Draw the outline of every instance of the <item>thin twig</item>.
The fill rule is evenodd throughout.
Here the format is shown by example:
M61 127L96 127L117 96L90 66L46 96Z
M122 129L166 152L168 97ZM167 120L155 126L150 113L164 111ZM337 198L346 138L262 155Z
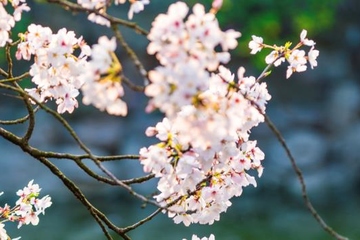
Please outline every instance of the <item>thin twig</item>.
M252 100L248 96L244 95L245 98L250 101L250 102L264 117L265 122L274 134L278 140L285 151L289 159L298 179L301 186L302 197L303 197L306 206L312 215L315 219L320 225L323 229L338 240L348 240L348 238L343 236L339 234L329 226L325 222L313 206L307 193L306 186L303 175L300 169L297 164L295 159L285 141L282 135L270 119L268 115L264 113L258 105ZM269 64L265 68L257 79L256 81L259 82L264 78L268 76L268 71L274 64L278 59L284 56L284 54L281 54Z
M61 170L60 170L52 163L46 158L38 155L32 152L32 148L28 144L28 143L23 141L23 139L8 131L0 127L0 135L9 141L20 147L23 151L27 153L31 156L38 160L46 166L56 176L61 179L64 184L74 195L89 211L96 220L100 225L101 229L105 229L102 223L97 219L101 219L108 227L116 232L126 240L131 240L122 229L117 227L101 212L92 205L78 187L70 179L65 176ZM107 236L111 236L107 232L103 232Z
M17 119L11 120L0 120L0 124L3 125L12 125L21 124L25 122L29 119L29 114L25 116ZM39 107L37 107L33 110L34 112L34 113L38 111Z
M151 214L145 218L141 220L130 226L123 228L123 230L125 233L137 228L138 227L151 220L152 219L162 211L162 210L163 209L159 208L156 210Z
M141 74L144 79L144 85L147 85L148 83L148 74L143 65L136 54L133 50L127 43L118 27L118 25L116 24L114 24L111 26L117 40L122 46L125 50L130 58L138 69L140 74ZM142 90L143 92L143 87Z
M88 155L89 159L93 160L94 163L107 175L112 179L120 186L124 188L132 195L136 197L142 201L152 204L158 207L160 207L160 205L156 202L148 199L140 194L136 193L131 187L125 184L120 180L115 177L111 172L106 169L96 157L92 154L90 150L81 140L70 125L69 124L62 116L53 110L49 108L43 104L37 101L37 104L39 104L41 108L55 117L65 128L70 134L77 143L81 149L85 151ZM36 101L36 98L32 100Z
M298 178L299 182L301 186L302 196L304 200L306 206L316 220L326 232L327 232L332 236L338 240L348 240L348 238L343 236L339 234L330 227L325 222L315 209L312 204L307 193L306 186L303 175L300 169L297 165L296 161L280 132L272 122L269 117L265 114L263 114L265 118L266 123L275 135L278 140L285 151Z
M11 56L11 52L10 50L11 46L10 44L6 44L5 49L6 59L8 64L8 68L7 73L8 74L7 78L13 78L13 72L12 74L13 68L13 64Z
M22 139L22 141L27 144L33 132L35 125L35 112L29 99L29 98L26 97L26 95L22 89L17 82L13 82L14 86L20 90L20 94L22 98L28 112L29 120L29 124L25 134Z
M23 73L23 74L16 77L12 77L10 78L6 77L6 79L4 79L0 80L0 83L11 82L18 81L30 76L29 72L25 72L27 73Z
M1 68L0 69L0 75L5 76L3 77L8 78L8 73L4 70Z
M133 184L137 184L142 183L149 180L154 178L155 176L155 174L148 174L148 175L141 177L131 179L127 180L122 180L123 183L128 185Z
M73 12L81 12L94 13L106 19L112 23L110 24L119 24L127 27L133 29L136 33L141 34L146 36L149 32L139 26L134 22L130 22L125 20L114 17L105 13L100 12L101 9L88 9L81 6L81 5L64 0L46 0L50 3L53 3L61 5L64 8Z
M104 167L101 163L91 152L87 147L81 140L66 120L59 114L34 98L30 96L24 91L15 87L10 86L6 84L1 84L0 82L0 87L2 87L13 90L25 95L23 96L29 98L37 104L44 110L55 117L65 128L70 134L82 150L83 149L87 154L89 159L93 160L93 161L100 169L120 186L124 188L132 195L144 202L149 203L161 209L161 207L156 201L150 200L134 191L132 188L118 179L109 171ZM38 159L46 159L44 156L39 156L39 152L32 152L29 150L33 149L22 140L21 141L21 145L15 141L12 142L20 146L21 146L23 150ZM122 233L122 230L114 225L111 221L107 220L105 221L102 217L102 219L107 225L107 226L120 234ZM16 138L6 138L10 141ZM7 131L3 129L3 132Z
M122 74L121 78L124 83L131 89L138 92L144 92L145 88L146 87L136 85L129 80L128 78L123 75Z
M144 196L140 194L139 194L132 189L131 186L130 186L126 184L122 181L120 180L106 168L102 165L100 161L98 161L95 159L93 159L96 165L107 175L112 179L120 186L124 188L132 195L146 203L149 203L159 208L163 208L156 201L150 200Z

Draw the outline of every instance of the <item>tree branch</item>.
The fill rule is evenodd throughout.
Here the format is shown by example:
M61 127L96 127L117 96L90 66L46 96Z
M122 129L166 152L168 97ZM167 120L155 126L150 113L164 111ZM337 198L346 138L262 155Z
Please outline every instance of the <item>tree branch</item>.
M102 13L101 14L100 9L88 9L81 6L81 5L64 0L47 0L47 2L52 3L54 3L60 5L67 10L71 10L73 12L79 12L94 13L106 19L112 23L110 24L119 24L127 27L133 29L136 33L141 34L146 36L149 32L139 26L134 22L131 22L111 16L106 13Z
M143 65L132 48L128 45L120 31L117 24L113 24L111 27L114 33L117 40L122 46L125 50L130 58L138 69L140 74L141 74L144 79L144 85L147 85L149 81L148 80L148 74ZM138 89L135 90L139 91L144 91L144 87L139 87L137 86Z
M304 178L300 169L297 165L296 161L280 132L272 122L269 117L265 114L263 114L265 118L265 121L268 126L274 134L278 140L285 151L297 176L298 179L301 186L302 196L304 200L306 206L316 220L325 231L338 240L348 240L348 238L343 236L339 234L329 226L326 223L322 218L317 212L313 206L311 202L307 193L306 186L304 179Z

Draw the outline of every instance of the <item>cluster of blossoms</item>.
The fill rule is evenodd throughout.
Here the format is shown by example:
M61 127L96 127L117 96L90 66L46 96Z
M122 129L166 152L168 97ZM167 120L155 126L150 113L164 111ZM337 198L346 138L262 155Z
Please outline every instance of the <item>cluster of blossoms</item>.
M25 2L25 0L15 0L9 1L10 2L13 9L14 9L13 14L9 14L6 9L8 5L8 2L7 0L4 0L0 1L0 17L1 15L0 22L0 47L4 47L7 43L11 43L12 41L9 35L9 33L14 26L15 26L15 22L20 21L22 16L22 12L25 11L29 11L30 9Z
M103 14L106 12L106 8L108 5L110 1L106 0L77 0L77 3L81 5L83 7L87 9L93 10L97 10L99 14ZM132 20L134 13L138 13L144 10L145 5L149 4L151 0L129 0L130 6L128 13L128 18ZM110 21L106 18L94 12L93 12L88 15L88 20L89 20L100 25L104 25L110 27ZM128 1L124 0L116 0L114 1L115 5L122 4L126 3Z
M178 2L170 5L167 13L158 15L154 21L148 37L150 42L147 48L148 53L156 56L161 65L148 73L150 82L145 89L145 93L150 99L146 111L158 109L165 114L165 118L154 127L149 127L146 131L146 136L158 138L159 143L140 149L140 161L145 172L152 172L159 180L157 188L160 193L154 197L167 211L168 215L176 223L182 223L187 226L193 223L210 224L220 219L220 214L226 211L231 204L231 199L241 195L244 187L257 184L255 178L249 173L257 171L259 178L262 174L264 154L256 145L256 141L249 140L250 130L263 121L267 103L271 97L268 92L266 83L261 82L252 76L244 76L246 70L241 66L237 72L237 77L223 65L230 61L229 50L236 48L241 33L233 30L221 31L215 14L222 4L222 0L214 0L211 11L207 13L203 5L195 4L190 14L186 3ZM31 24L26 33L22 34L16 55L16 59L35 60L29 72L37 88L25 89L33 98L42 103L54 98L58 105L57 112L62 113L67 112L72 113L78 105L76 98L82 90L84 105L92 104L99 109L110 114L124 116L128 113L126 104L122 99L124 92L121 79L122 67L114 52L116 48L116 39L102 36L91 49L81 37L77 38L74 32L63 28L54 34L50 28ZM264 44L261 37L253 36L249 46L253 55L265 48L274 50L265 58L267 64L277 66L286 61L290 64L285 77L289 78L293 72L301 72L306 70L308 61L312 69L316 67L319 51L315 49L315 42L306 38L307 33L304 29L300 35L300 42L291 50L291 42L279 47ZM39 186L30 181L27 187L17 192L20 198L12 209L7 205L0 209L0 240L8 239L3 222L8 221L19 221L19 228L24 224L38 225L39 220L38 215L52 204L50 197L37 198L40 191ZM9 33L15 22L21 18L21 12L30 10L22 0L11 2L15 10L13 16L6 13L4 6L8 1L1 1L0 12L3 17L0 23L0 47L10 42ZM99 24L110 26L110 21L103 16L110 1L104 0L77 0L78 4L93 11L89 15L90 20ZM143 10L150 0L129 0L131 5L128 16L131 20L133 14ZM202 239L193 234L192 240L215 240L214 234ZM304 45L311 47L308 54L298 48ZM124 4L127 0L115 0L115 4Z
M145 94L152 98L149 103L148 110L158 108L168 115L172 115L172 112L176 112L183 106L191 104L192 98L200 92L205 91L208 87L209 71L216 71L220 63L226 63L231 59L228 50L233 49L237 46L237 42L236 38L240 37L240 33L233 30L221 31L215 15L211 13L205 13L204 5L196 4L193 8L193 13L185 20L189 10L185 3L178 2L169 6L168 14L161 14L157 16L152 25L152 28L148 36L150 42L147 49L149 54L155 54L161 65L154 70L149 72L149 77L151 84L145 89ZM216 52L214 48L221 45L223 52Z
M74 31L68 31L64 28L59 30L56 34L53 34L51 29L47 27L43 27L39 25L32 24L28 26L28 31L21 36L22 42L18 44L18 49L16 55L17 59L31 60L31 57L34 56L34 64L31 66L30 73L32 80L38 87L26 90L29 94L36 99L41 102L47 101L49 99L55 99L58 106L57 112L61 113L68 111L70 114L78 105L76 98L79 94L79 89L83 84L82 74L85 72L86 58L90 55L91 51L90 47L83 41L82 37L76 39ZM81 53L77 57L73 54L76 48L81 48Z
M319 54L319 51L315 49L315 42L306 38L307 32L306 30L303 30L300 35L300 41L294 48L290 49L292 43L288 42L283 46L275 46L268 45L263 43L263 38L256 36L252 35L252 41L249 42L249 47L251 50L251 54L255 54L260 51L264 48L269 48L274 50L270 54L266 56L265 61L268 64L272 64L276 67L282 65L280 64L286 60L289 64L286 74L286 78L288 78L295 72L301 72L306 71L308 61L312 69L317 66L317 58ZM299 48L304 45L310 47L308 54L303 50L299 50Z
M45 214L45 209L52 205L51 198L47 195L41 198L38 198L41 189L38 184L33 184L33 180L31 180L26 187L17 191L16 193L19 197L14 207L10 207L7 203L4 207L0 207L0 240L8 240L9 238L6 232L4 222L10 221L13 222L18 222L18 229L23 225L27 225L31 223L33 225L38 225L39 221L39 214ZM0 193L1 196L4 193Z
M122 67L114 52L116 48L116 42L115 38L109 39L105 36L101 36L98 41L98 44L93 45L91 55L91 59L88 63L87 68L83 77L84 79L84 83L81 88L83 95L83 103L87 105L92 104L102 111L106 110L108 114L125 116L127 113L127 105L121 98L124 94L124 90L121 84L121 75Z
M78 102L76 98L79 94L79 88L83 91L83 100L84 104L92 104L101 110L107 110L108 114L121 115L126 115L127 111L125 103L121 101L120 97L124 95L119 76L121 70L121 66L114 53L116 46L115 39L110 40L104 36L99 39L99 43L94 45L92 49L85 42L82 37L76 38L74 31L67 31L64 27L54 34L50 28L38 25L30 24L26 33L21 35L21 43L18 44L18 49L16 53L16 59L31 60L34 56L34 63L31 67L30 74L32 77L32 82L36 84L36 88L25 89L31 96L40 102L44 102L50 99L55 99L58 105L57 112L62 113L67 112L72 113L78 106ZM76 56L77 49L81 50ZM87 59L91 56L91 60Z
M160 14L155 20L149 35L151 42L148 47L148 52L156 55L162 65L149 73L150 84L146 87L145 94L151 98L147 110L160 109L167 116L154 127L149 127L146 132L147 136L156 136L161 142L140 150L140 159L145 171L154 173L156 177L160 178L157 187L160 192L155 198L162 205L168 209L168 215L177 223L183 222L187 226L192 223L209 224L220 219L220 213L226 211L231 204L230 198L242 195L242 188L251 184L256 186L255 178L247 173L252 169L257 170L260 177L263 169L261 162L264 158L264 154L256 145L256 141L249 141L249 130L263 121L266 102L270 99L267 89L266 83L258 83L254 77L244 77L244 68L239 68L236 82L234 74L220 64L230 61L228 50L236 47L240 33L233 30L221 31L213 13L206 13L202 5L196 4L187 19L188 9L184 3L178 2L169 7L167 14ZM216 52L215 48L220 45L224 52Z
M200 239L197 235L192 235L192 239L190 240L215 240L215 236L212 234L208 237L210 238L204 237ZM187 239L182 239L185 240Z

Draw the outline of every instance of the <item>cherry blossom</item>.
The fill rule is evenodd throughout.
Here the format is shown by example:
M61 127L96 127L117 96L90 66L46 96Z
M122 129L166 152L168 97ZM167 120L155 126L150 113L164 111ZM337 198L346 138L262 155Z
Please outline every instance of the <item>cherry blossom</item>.
M14 26L15 26L15 22L16 22L20 21L22 16L22 12L26 11L30 11L30 9L24 1L11 1L11 5L14 10L12 15L8 13L6 7L7 9L8 2L6 1L1 1L0 4L0 17L1 15L0 24L0 47L4 47L7 43L11 43L13 41L10 37L9 33Z
M314 45L310 50L308 54L308 60L312 69L317 66L318 62L317 64L317 60L316 60L319 55L319 51L314 49Z
M104 36L99 38L99 43L94 45L92 49L86 44L82 37L77 38L74 32L64 28L53 34L50 28L37 25L31 24L26 33L22 35L22 42L18 45L18 49L16 55L17 59L31 60L31 56L34 56L35 63L31 67L29 72L32 77L32 82L36 84L37 88L25 89L29 95L38 101L43 102L53 99L55 99L58 106L57 110L60 114L67 112L72 113L78 106L77 96L80 94L79 89L84 93L83 100L83 104L92 104L101 110L105 110L110 114L126 116L127 112L127 105L120 99L124 94L120 76L121 66L114 53L116 46L115 38L109 39ZM74 55L75 50L80 48L81 52L78 56ZM91 56L91 60L87 59Z
M310 39L306 38L307 32L307 30L302 30L301 34L300 35L300 40L302 44L309 46L314 46L315 44L316 43L312 40L308 40Z
M265 155L257 145L257 141L250 138L251 129L263 122L267 103L271 98L266 84L253 76L245 76L245 68L239 67L236 74L221 64L230 62L230 50L236 49L241 33L232 29L221 30L215 15L223 4L223 0L214 0L208 12L202 4L195 4L191 9L183 2L177 2L169 6L167 13L158 15L153 22L148 38L150 42L147 48L148 54L153 55L158 59L160 65L148 72L149 83L145 87L144 93L149 99L146 111L160 110L165 115L162 121L147 128L145 135L157 138L157 143L140 149L139 160L145 172L151 173L158 179L156 200L163 208L165 213L177 224L182 223L186 226L196 223L212 225L232 204L232 198L242 196L244 186L258 186L254 174L261 178L264 169L262 165ZM31 24L25 33L20 35L20 42L15 56L19 60L34 61L29 72L35 87L30 89L25 89L33 103L55 100L58 113L72 113L79 105L76 98L80 95L80 88L83 95L82 103L93 106L109 114L125 116L128 111L126 103L122 100L124 93L122 82L122 66L115 53L116 47L116 39L103 36L90 48L81 36L77 38L74 32L63 28L54 33L50 28L39 25ZM303 30L300 35L300 41L291 49L292 43L288 42L283 46L269 45L265 44L263 38L254 35L248 45L253 55L265 48L272 49L265 59L267 65L276 67L288 62L286 79L294 73L306 71L308 61L312 69L317 66L319 51L315 49L316 42L307 38L307 31ZM39 199L41 188L31 180L28 185L16 192L19 198L13 208L6 204L0 208L0 216L7 221L18 222L18 229L23 225L39 225L39 214L45 214L45 210L52 205L51 198L47 195ZM23 0L10 1L14 10L12 15L6 11L7 0L0 3L0 48L12 42L9 34L15 23L21 19L22 12L31 10ZM77 0L78 4L89 11L88 19L93 22L110 27L111 23L105 12L113 1L101 0ZM142 12L150 0L129 0L128 18L132 19L135 13ZM2 220L0 226L0 239L9 239ZM192 235L192 240L216 240L212 233L209 238ZM114 5L125 4L127 0L114 0ZM308 53L300 47L310 47Z
M271 53L266 56L265 61L268 64L274 64L275 67L279 66L283 62L285 62L285 57L281 56L281 53L279 51L275 50L274 49Z
M306 54L304 50L295 49L295 50L291 52L291 53L287 59L289 62L295 65L305 65L307 62L307 58L306 60L305 54Z
M306 71L307 67L306 65L296 64L298 63L293 63L289 65L286 72L286 76L287 80L294 72L302 72Z
M210 224L220 219L220 213L226 211L231 204L230 199L235 196L241 196L242 188L251 185L257 186L255 179L246 172L251 169L257 169L260 177L263 169L260 161L264 159L264 155L260 149L256 147L256 141L249 141L249 130L263 120L263 116L259 113L258 108L265 112L265 104L271 98L267 92L265 83L257 83L254 77L243 77L244 71L240 71L239 82L235 85L235 76L226 67L220 66L218 74L208 75L208 86L204 85L203 89L195 95L193 100L182 106L174 106L176 111L164 111L168 117L154 127L150 127L147 131L147 136L155 136L162 142L140 150L140 161L144 167L144 171L153 173L160 178L158 185L159 195L154 197L162 204L166 204L178 198L183 199L169 208L168 215L173 218L175 223L183 222L186 226L192 223Z
M213 0L212 5L212 9L215 9L216 11L220 9L222 7L223 1L224 0Z
M232 197L241 195L243 187L250 185L256 186L255 178L247 173L251 168L257 170L260 177L263 169L261 165L264 155L260 149L256 147L256 141L249 141L249 130L264 120L265 106L270 97L267 91L266 83L257 83L255 77L244 77L244 69L239 70L238 81L235 81L235 76L229 69L219 64L228 62L230 58L229 50L236 47L240 33L233 30L221 31L213 13L206 13L203 5L195 4L190 15L185 19L189 10L185 3L178 2L170 5L167 14L160 14L154 21L148 37L151 42L148 46L148 53L156 55L161 65L149 72L150 85L146 86L145 93L150 98L147 110L158 109L166 114L163 121L147 129L146 134L158 138L159 143L140 150L140 160L145 172L153 172L159 179L158 186L159 194L154 197L164 207L177 199L181 199L167 209L168 216L176 223L182 223L187 226L193 223L211 224L220 219L220 214L230 206ZM223 53L214 51L216 46L222 46Z
M215 236L212 234L208 237L204 237L200 238L196 235L195 234L193 235L192 236L191 240L215 240ZM182 240L187 240L185 239L184 239Z
M97 13L93 12L88 15L88 20L95 23L100 25L104 25L108 27L110 27L111 23L108 19L102 16L102 14L106 14L106 9L109 4L110 4L109 1L105 0L77 0L77 3L83 7L83 8L93 10L97 9L99 13ZM129 0L130 4L131 4L128 13L128 18L131 20L133 17L134 13L138 13L144 10L145 6L146 5L150 3L150 0ZM114 3L116 5L123 4L127 1L125 0L115 0Z
M248 45L251 50L251 54L256 54L256 53L261 51L264 46L263 43L263 38L255 36L254 34L252 37L252 40L248 43L250 44Z
M149 103L148 110L159 108L168 115L175 113L183 106L192 102L199 92L207 88L209 75L208 70L216 70L220 63L227 63L230 59L230 55L227 51L236 47L237 43L236 39L240 36L239 32L233 30L221 31L214 14L205 12L204 6L200 4L195 4L193 8L193 13L188 16L187 21L185 18L189 10L186 4L182 2L178 2L169 6L167 14L160 14L154 21L148 37L151 42L147 49L149 54L155 54L163 66L158 67L149 72L150 85L145 88L145 94L152 98ZM221 44L223 52L217 52L213 49ZM192 81L195 77L198 81Z
M0 239L3 240L7 240L8 238L7 232L6 231L4 227L6 226L2 223L0 223Z
M302 30L300 37L300 42L294 47L291 49L292 42L287 42L284 46L268 45L263 43L262 37L252 36L253 39L249 42L249 47L251 50L251 54L255 54L264 48L269 48L273 50L266 56L265 61L268 65L273 65L276 67L280 66L283 62L287 61L289 64L286 73L286 78L288 78L295 72L302 72L307 70L307 63L308 61L312 69L318 65L316 60L320 52L314 48L316 43L312 40L307 38L307 30ZM312 47L311 48L306 57L306 51L298 49L304 45Z
M40 221L39 216L41 214L45 214L45 209L52 205L51 198L47 195L38 199L41 189L38 184L34 184L32 179L24 188L17 191L16 193L19 197L14 207L11 207L5 203L5 207L0 207L0 239L5 240L10 239L6 232L3 222L9 221L14 222L18 222L18 229L23 225L29 225L27 224L38 225L39 221ZM20 238L11 238L14 239L21 239Z
M144 10L144 5L146 5L150 3L150 1L148 0L134 0L129 2L131 2L131 4L128 14L128 18L131 20L133 18L133 14L136 13L138 13Z
M87 46L82 37L76 38L75 33L64 28L60 29L57 33L53 34L50 28L39 25L32 24L28 26L28 31L21 36L22 42L18 45L18 49L16 55L17 59L31 60L31 56L34 56L34 62L29 72L32 77L32 82L36 84L37 88L25 89L32 97L39 101L43 102L51 99L55 99L58 106L58 112L61 113L67 112L72 113L78 105L76 98L79 94L78 90L83 84L83 80L81 77L85 72L86 61L91 49ZM78 57L74 56L75 49L81 48L81 52Z
M87 105L91 104L102 111L106 110L110 114L123 116L127 115L127 105L121 98L125 94L121 83L121 79L120 75L122 68L120 63L114 53L116 46L115 38L109 39L105 36L99 38L98 43L92 47L91 59L86 67L86 73L82 75L82 77L84 84L80 87L83 94L83 103Z
M200 64L199 68L204 68L210 70L215 70L220 63L227 63L230 59L230 55L227 50L235 48L237 44L236 38L240 37L240 33L233 30L223 32L220 28L214 14L205 12L204 6L200 4L195 4L193 8L193 14L190 14L186 20L185 18L189 10L185 3L178 2L170 5L167 14L161 14L156 17L152 25L148 38L151 42L148 46L147 50L149 54L155 54L162 65L175 64L179 61ZM223 52L216 52L214 48L221 45Z

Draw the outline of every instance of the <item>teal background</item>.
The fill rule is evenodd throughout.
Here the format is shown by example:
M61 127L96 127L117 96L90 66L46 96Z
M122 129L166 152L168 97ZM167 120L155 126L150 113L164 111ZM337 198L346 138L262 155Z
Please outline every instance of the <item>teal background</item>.
M359 76L358 72L360 57L360 3L356 0L298 1L292 0L280 1L270 0L236 1L224 0L224 7L218 14L221 29L233 28L242 32L238 48L232 51L233 58L228 66L235 72L239 66L246 66L247 74L258 75L264 67L265 51L256 56L250 56L247 44L253 35L263 36L265 43L282 45L287 41L296 42L302 29L308 29L308 37L315 40L320 51L319 67L302 74L294 74L290 80L285 80L285 67L274 69L267 81L272 98L268 106L268 114L284 134L296 156L304 173L310 197L319 213L331 227L351 239L360 239L360 178L358 173L360 169L358 152L360 141ZM221 216L221 221L209 226L193 225L189 227L174 224L166 215L161 214L130 234L135 239L190 239L193 233L203 237L214 233L217 240L266 240L333 239L323 231L306 209L301 197L300 189L290 164L275 138L264 123L253 131L252 135L266 155L264 177L257 179L258 188L248 187L240 198L232 199L233 206ZM0 190L6 192L0 199L0 203L15 201L15 192L33 178L42 188L42 194L51 194L54 204L41 219L38 227L25 226L18 230L14 224L7 223L7 229L11 236L37 240L84 239L90 240L105 239L96 223L87 211L65 187L62 183L37 161L28 157L17 148L0 138L1 160ZM155 124L162 116L157 113L147 115L142 112L146 105L146 98L126 88L126 98L130 111L128 118L123 119L106 115L89 106L81 106L71 115L64 115L84 141L95 153L104 155L128 153L137 154L140 147L152 144L152 140L145 137L144 132L147 126ZM154 210L152 206L141 207L142 203L131 197L121 189L100 184L86 176L72 163L66 160L53 160L70 178L74 180L94 204L102 210L116 223L122 226L134 223ZM44 3L29 2L33 11L24 14L24 21L17 24L16 31L21 32L32 22L53 27L53 32L63 27L74 30L92 45L101 34L112 35L107 28L90 24L83 13L71 14L57 6ZM81 153L68 136L62 129L61 125L41 111L37 115L37 126L32 143L39 148L63 152ZM157 64L155 59L146 55L145 49L148 42L146 38L122 27L123 32L131 47L135 49L147 69L154 68ZM151 22L159 12L164 12L172 1L153 1L144 11L133 18L144 28L150 30ZM128 178L142 175L140 165L135 161L104 164L120 178ZM17 103L8 98L0 101L0 119L8 119L23 116L26 111ZM141 84L142 80L120 46L117 53L124 67L124 73L136 83ZM126 17L128 5L109 9L115 16ZM142 194L151 194L157 182L153 181L144 187L135 186ZM29 68L29 62L16 66L16 71L22 72ZM13 132L20 133L25 129L21 126L12 128ZM31 86L30 79L22 83L24 87ZM209 7L211 1L200 1ZM192 4L196 1L185 1Z

